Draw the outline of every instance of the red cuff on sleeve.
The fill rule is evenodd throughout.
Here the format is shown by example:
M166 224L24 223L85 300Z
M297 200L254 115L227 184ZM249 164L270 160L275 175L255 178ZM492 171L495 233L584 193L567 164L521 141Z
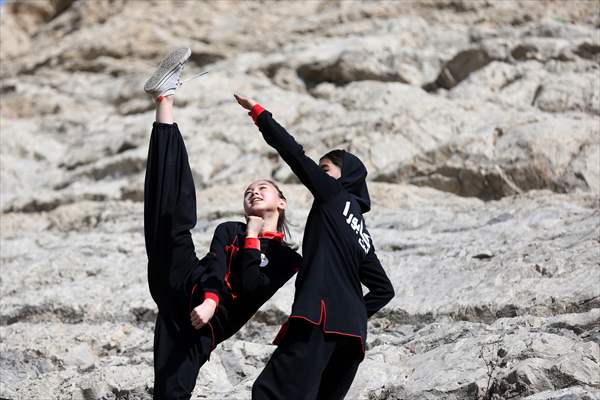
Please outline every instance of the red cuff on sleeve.
M261 105L257 103L257 104L254 105L250 112L250 115L254 121L255 123L261 113L265 110Z
M205 291L204 300L209 299L211 299L216 302L217 306L218 306L219 302L219 298L218 295L212 292L206 292Z
M254 238L250 237L252 238L245 238L244 244L244 248L247 249L253 249L260 250L260 241L258 238Z

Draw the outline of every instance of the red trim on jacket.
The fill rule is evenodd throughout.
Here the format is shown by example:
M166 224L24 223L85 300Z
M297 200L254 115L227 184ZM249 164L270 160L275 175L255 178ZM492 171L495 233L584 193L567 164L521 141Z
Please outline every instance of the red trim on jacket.
M216 302L217 307L219 303L219 297L216 293L212 292L205 291L204 300L211 299Z
M280 329L272 342L272 344L276 345L280 345L281 344L286 333L289 325L289 317L287 321L281 325Z
M216 340L214 332L214 328L212 326L211 321L206 324L209 326L211 333L211 352L216 346ZM192 303L193 295L196 289L197 285L198 284L194 284L191 291L190 301L189 310L190 314L192 311ZM217 299L217 305L218 303L218 297Z
M249 114L252 118L255 123L256 121L260 115L265 109L261 105L257 103L252 108Z
M218 306L219 302L219 298L217 294L212 292L205 292L204 299L205 300L209 298L215 301L217 306ZM195 291L198 284L194 284L191 291L189 308L190 314L192 310L192 306L193 296Z
M264 231L266 232L261 232L258 236L258 238L272 239L281 241L283 240L285 236L284 232L280 232Z
M327 334L333 334L351 337L360 338L363 360L365 356L365 349L364 342L362 337L358 335L351 334L335 331L327 330L325 329L326 321L326 308L325 303L323 299L321 299L321 307L319 321L317 322L310 319L306 317L298 315L290 315L285 323L281 326L280 330L271 344L279 345L282 341L288 329L289 319L293 318L300 319L304 320L314 325L321 326L324 333Z
M227 287L230 289L231 293L232 299L237 299L237 294L233 290L230 282L229 281L229 277L231 273L231 266L235 255L239 249L239 247L235 245L238 236L236 235L231 245L226 245L225 248L226 255L229 251L229 256L228 269L226 275L225 273L224 281Z
M246 237L244 243L244 248L247 249L253 249L260 250L261 248L259 239L255 237Z
M197 286L197 284L194 284L191 291L189 307L189 311L191 314L192 309L192 305L193 297L195 290Z

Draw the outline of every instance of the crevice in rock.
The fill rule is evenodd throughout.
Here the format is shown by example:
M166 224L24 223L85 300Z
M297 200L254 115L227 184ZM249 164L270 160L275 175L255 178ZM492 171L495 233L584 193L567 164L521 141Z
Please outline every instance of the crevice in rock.
M207 65L212 64L225 59L226 57L222 54L217 53L213 52L199 51L192 51L189 61L190 62L201 68Z
M470 305L462 307L458 307L455 311L440 313L426 312L428 313L409 313L401 308L397 307L393 309L383 309L378 314L379 318L387 319L391 323L397 325L415 325L420 326L450 319L454 321L464 321L478 323L490 324L501 318L511 318L525 315L546 317L566 314L585 313L600 307L600 296L596 296L579 302L557 302L553 297L549 303L530 305L532 306L521 306L513 304L507 304L502 306L491 304ZM587 329L583 327L580 329Z
M148 322L152 322L156 321L157 313L157 309L153 308L143 307L134 307L129 310L134 316L136 323Z
M588 323L580 325L573 324L563 321L556 322L551 324L547 326L546 331L550 333L560 334L560 331L564 330L572 332L576 335L581 337L586 336L591 332L595 330L598 331L600 328L600 319L596 319Z
M270 325L280 325L286 321L289 315L278 309L269 309L267 310L261 310L257 311L255 315L253 316L253 320Z
M450 10L457 13L464 13L477 11L477 7L482 7L487 8L491 6L488 2L481 3L477 3L472 1L456 0L451 0L449 1L440 1L432 3L433 4L424 3L424 7L434 7L440 10Z
M553 390L558 390L585 384L578 379L568 371L562 371L556 364L549 367L536 364L515 369L505 374L500 374L495 377L488 393L488 398L492 399L499 398L509 399L525 397L542 391ZM572 398L570 396L563 398Z
M393 68L382 68L382 71L376 71L369 65L364 66L347 60L346 57L360 56L353 53L344 53L336 59L332 61L324 61L313 63L309 63L301 65L296 68L297 75L302 81L309 91L321 83L327 82L339 86L343 86L355 81L359 81L370 80L384 82L393 82L408 83L408 81L398 72ZM267 70L267 75L274 76L277 70ZM378 66L384 64L380 61Z
M592 60L598 60L600 53L600 45L587 42L584 42L577 47L574 51L575 54L582 58Z
M579 302L557 302L553 297L550 303L527 306L520 306L513 304L508 304L499 308L497 305L470 305L446 314L454 320L474 322L480 322L489 324L500 318L510 318L524 315L553 316L561 314L580 313L584 313L596 308L600 308L600 296L596 296Z
M54 14L51 18L50 20L56 19L59 16L64 12L71 7L71 5L76 1L74 0L55 0L52 2L54 6Z
M84 319L84 313L82 309L63 305L58 306L50 303L46 303L44 304L35 306L33 305L25 305L10 313L0 315L0 325L10 325L19 322L35 322L53 320L58 320L65 323L73 324L82 322Z
M445 316L440 315L436 315L430 312L421 314L419 313L415 314L411 314L404 310L400 308L396 308L392 310L388 309L384 309L378 312L378 317L388 319L391 323L401 325L417 325L419 326L429 324L434 322L440 318L445 318Z
M539 265L540 264L535 264L534 266L534 270L542 276L551 278L554 275L548 269L544 267Z
M408 183L418 186L424 186L466 197L476 197L485 201L498 200L504 197L523 193L527 191L547 189L557 193L567 193L576 189L591 190L583 174L576 172L570 162L559 176L555 172L551 160L540 154L535 154L525 162L514 162L491 159L484 156L465 153L458 144L448 144L415 157L394 169L374 174L373 180L377 182L396 183ZM572 158L573 161L583 152L589 144L584 142Z
M520 44L516 46L511 50L511 55L513 59L520 61L528 60L537 58L537 54L538 50L537 47L531 44Z
M127 152L123 152L109 159L102 160L95 164L90 165L82 171L77 172L71 179L76 179L80 177L88 177L98 181L108 177L115 178L126 176L134 175L145 170L146 162L144 158L133 155L128 155Z
M460 386L454 390L445 391L434 389L415 392L409 392L401 385L389 385L377 390L369 390L368 395L368 400L418 400L422 399L433 400L475 400L480 399L480 389L476 382L470 382Z
M126 139L123 142L118 149L117 149L115 154L119 154L127 151L130 150L138 148L140 146L136 143L134 143Z
M447 62L446 62L436 80L421 87L428 92L433 92L440 88L451 89L467 78L470 74L484 67L493 60L484 49L469 49L460 52Z
M390 173L381 173L374 176L373 180L379 182L395 183L406 182L418 186L427 186L441 191L448 192L464 197L476 197L485 201L496 200L509 195L520 193L521 189L511 182L507 182L506 176L495 168L491 169L482 168L478 165L471 168L464 166L453 166L441 165L437 167L432 167L431 171L417 169L414 165L408 165ZM429 153L424 156L435 159L435 155Z
M576 61L568 51L552 55L545 55L540 53L540 49L533 44L524 42L515 45L510 51L509 55L503 57L490 55L483 49L472 49L460 51L451 59L445 63L436 79L432 82L421 85L426 92L434 93L441 88L450 90L466 79L472 73L483 68L492 61L497 61L512 64L532 60L536 60L544 64L551 61L568 62ZM572 50L572 54L584 59L595 61L600 59L600 46L596 44L588 42L583 42ZM540 84L532 101L532 106L539 93L538 91L543 88ZM505 84L500 90L522 77L521 76Z
M51 211L62 205L72 203L73 201L69 199L65 199L53 198L47 200L34 198L27 202L19 206L14 204L7 207L7 208L1 211L4 213L16 213L20 212L25 213L29 213L46 212Z
M144 202L144 186L126 186L121 188L121 194L120 198L123 200L129 200L135 202Z

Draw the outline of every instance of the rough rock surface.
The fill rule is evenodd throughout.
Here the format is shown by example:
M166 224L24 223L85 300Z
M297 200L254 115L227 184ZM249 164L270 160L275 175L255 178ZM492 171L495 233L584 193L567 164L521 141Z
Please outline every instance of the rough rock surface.
M0 397L10 399L150 399L152 391L152 336L156 309L147 288L143 225L143 181L153 106L142 90L143 82L162 55L174 46L189 45L193 51L186 77L210 68L208 76L188 82L177 92L176 117L186 139L197 189L199 221L193 232L199 255L207 248L215 226L221 221L241 218L241 195L246 183L263 176L279 180L290 202L293 237L299 243L311 198L232 99L234 90L254 97L267 106L315 158L332 147L345 147L360 156L368 167L374 208L366 217L383 265L394 283L396 298L369 322L368 352L347 398L378 400L407 399L600 399L600 4L595 1L450 1L170 2L42 0L8 1L0 7ZM293 294L293 278L233 338L219 346L198 378L194 399L249 399L251 385L275 348L269 344L289 311Z

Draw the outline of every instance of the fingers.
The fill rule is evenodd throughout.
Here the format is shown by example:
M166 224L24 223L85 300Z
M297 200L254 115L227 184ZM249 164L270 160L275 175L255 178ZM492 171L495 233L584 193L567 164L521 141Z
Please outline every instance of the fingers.
M245 98L234 93L234 97L238 103L239 104L244 108L249 109L251 109L251 104L249 100L250 99Z
M192 326L196 329L201 329L205 324L200 320L197 321L193 323L192 322Z
M201 329L205 324L200 321L199 322L193 323L192 324L193 327L198 330L199 329Z
M193 311L192 310L191 317L191 321L192 325L195 329L199 329L206 324L202 321L202 320L200 315L197 312Z

